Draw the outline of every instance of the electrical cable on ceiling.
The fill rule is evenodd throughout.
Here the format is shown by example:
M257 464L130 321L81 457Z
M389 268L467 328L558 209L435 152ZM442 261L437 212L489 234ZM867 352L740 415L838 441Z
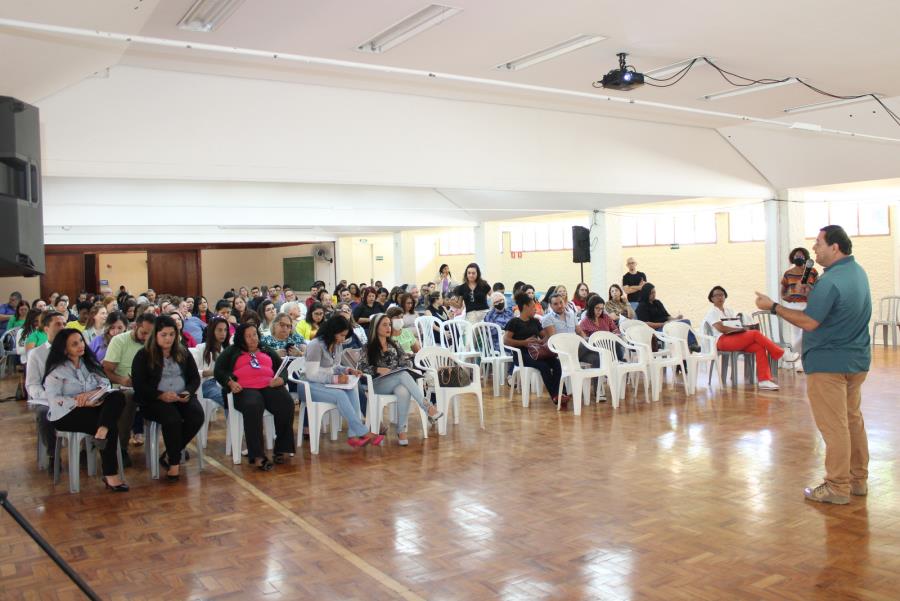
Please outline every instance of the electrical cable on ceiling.
M771 78L756 79L740 75L721 68L706 56L693 59L683 68L677 72L665 78L657 78L644 74L645 83L650 86L663 88L673 86L681 81L698 61L703 61L714 69L727 82L734 87L761 86L785 83L791 80L796 81L812 91L824 96L840 100L857 100L869 97L876 101L894 122L900 127L900 116L888 106L874 93L867 93L856 95L839 95L828 92L810 84L799 77L787 77L779 79ZM598 82L594 82L592 87L603 87ZM646 80L651 80L659 82L671 82L658 84ZM747 83L732 80L731 78L735 78Z

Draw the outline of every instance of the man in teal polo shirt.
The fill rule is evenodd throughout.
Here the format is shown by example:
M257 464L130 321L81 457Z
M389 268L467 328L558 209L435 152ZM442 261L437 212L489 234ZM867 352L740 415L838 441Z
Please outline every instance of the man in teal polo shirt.
M807 391L813 416L826 444L825 482L817 487L805 489L804 496L811 501L839 504L849 504L849 495L866 496L869 457L866 431L861 410L861 386L867 375L871 361L870 338L868 329L872 308L868 276L852 255L852 242L841 226L830 225L821 229L813 247L817 262L826 269L809 293L807 308L801 311L786 308L757 292L756 305L762 310L768 310L803 330L803 367L807 374Z

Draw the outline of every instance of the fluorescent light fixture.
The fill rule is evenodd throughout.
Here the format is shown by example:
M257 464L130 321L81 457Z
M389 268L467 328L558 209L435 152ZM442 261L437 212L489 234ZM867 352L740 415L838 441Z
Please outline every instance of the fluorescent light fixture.
M872 96L868 95L863 97L854 99L840 99L792 107L784 109L784 113L795 113L816 110L824 108L828 108L873 100ZM881 94L874 95L881 99Z
M197 32L211 32L215 30L227 19L231 16L244 0L196 0L176 26L180 29Z
M568 53L597 43L606 39L604 36L587 34L582 34L565 41L552 46L514 59L496 66L495 69L513 71L520 70L528 67L560 56Z
M707 100L716 100L755 92L767 90L793 84L798 83L797 79L793 78L789 78L784 81L767 84L755 84L715 93L703 96L702 99Z
M697 61L694 66L708 65L707 64L703 56L697 56L665 66L643 71L643 75L658 78L663 78L679 72L694 61Z
M376 54L384 52L435 26L462 11L463 9L436 4L432 4L410 15L379 33L369 40L358 46L357 50Z
M256 225L221 225L217 226L217 229L222 230L313 230L317 228L311 226L272 224L258 224Z

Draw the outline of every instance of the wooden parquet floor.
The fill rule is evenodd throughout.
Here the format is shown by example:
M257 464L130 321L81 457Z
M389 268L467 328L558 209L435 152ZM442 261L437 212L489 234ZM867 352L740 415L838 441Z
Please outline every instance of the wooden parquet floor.
M262 474L224 458L224 421L213 425L208 455L213 459L202 474L193 459L178 485L150 480L138 450L131 450L138 466L127 472L131 493L114 495L83 473L81 494L69 495L65 476L58 487L34 465L34 420L22 402L0 403L0 489L8 489L15 505L105 599L321 599L536 600L540 599L665 600L900 600L900 469L895 450L900 444L900 412L897 391L900 351L877 347L873 369L862 392L871 450L870 495L841 508L804 502L801 487L821 481L824 448L808 411L803 377L781 373L782 390L776 394L717 387L686 399L680 386L667 388L660 403L627 401L616 411L606 404L588 406L580 417L555 411L545 396L526 409L485 389L486 430L480 430L472 402L465 406L461 425L449 427L448 436L421 441L417 421L411 419L411 445L401 449L392 438L385 447L356 450L324 439L319 457L311 457L307 446L287 465ZM79 593L5 513L0 514L0 599L79 599Z

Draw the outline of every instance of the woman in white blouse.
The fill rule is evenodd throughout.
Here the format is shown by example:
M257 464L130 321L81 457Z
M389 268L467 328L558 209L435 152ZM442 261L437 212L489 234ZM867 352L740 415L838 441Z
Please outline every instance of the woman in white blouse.
M125 406L124 394L118 390L112 391L102 367L85 343L81 332L72 328L65 328L53 339L48 356L43 384L49 404L48 419L58 431L83 433L93 435L93 445L101 451L103 480L107 488L115 492L127 492L130 487L119 478L116 442L118 438L117 422Z
M789 363L795 362L800 356L796 353L788 353L752 326L746 327L742 324L740 317L731 309L724 306L728 293L720 286L714 286L708 294L708 299L713 305L703 320L708 324L717 343L717 350L729 352L751 352L756 354L756 368L759 388L763 390L778 390L778 385L773 381L769 363L769 356L777 360L782 359Z

